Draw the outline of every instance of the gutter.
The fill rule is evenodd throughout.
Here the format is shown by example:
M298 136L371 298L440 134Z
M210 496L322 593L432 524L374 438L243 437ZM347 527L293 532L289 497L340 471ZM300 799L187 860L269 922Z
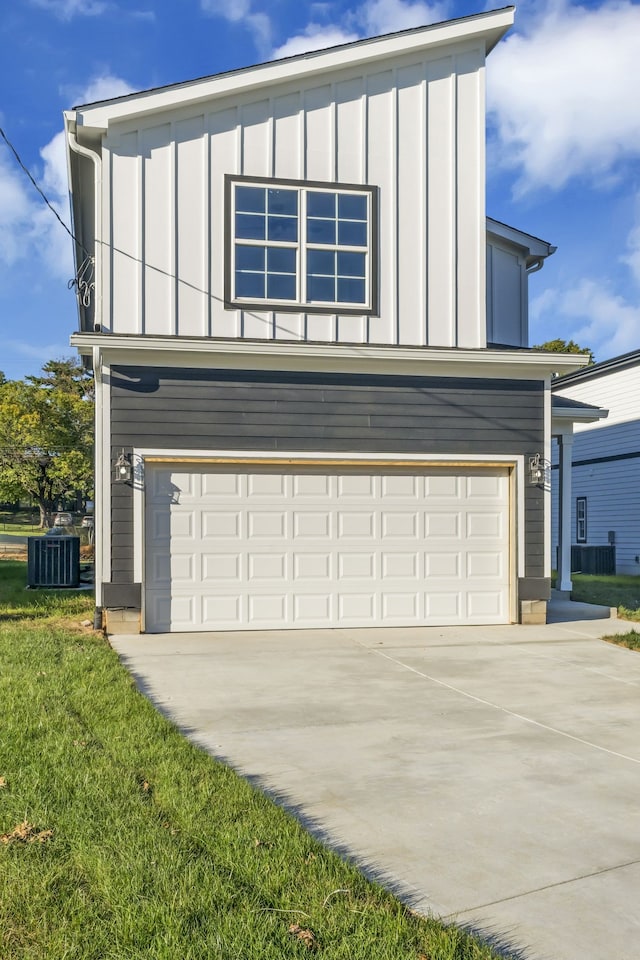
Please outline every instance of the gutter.
M71 151L91 161L94 168L94 219L93 258L95 274L95 280L94 293L95 297L94 314L94 328L99 330L102 322L102 258L98 255L102 234L102 159L100 154L86 147L79 143L76 134L77 129L76 116L73 111L67 111L64 115L67 142ZM78 268L77 257L77 243L74 247L74 252L76 263L76 273ZM82 307L78 305L80 324L82 328L81 312ZM72 215L75 228L75 220L73 208L73 189L72 192ZM69 178L72 185L71 173L69 164ZM82 240L87 240L83 235Z

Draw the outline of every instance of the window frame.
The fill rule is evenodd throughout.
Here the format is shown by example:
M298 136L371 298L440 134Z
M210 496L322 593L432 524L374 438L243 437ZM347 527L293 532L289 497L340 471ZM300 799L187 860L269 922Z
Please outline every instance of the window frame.
M587 544L587 496L580 496L576 498L576 544Z
M267 312L355 316L375 316L379 314L379 235L378 188L371 185L225 174L224 221L225 236L224 255L224 308ZM235 258L234 189L235 185L279 188L297 190L299 200L298 215L298 239L287 248L296 247L296 300L284 300L240 298L235 295ZM306 209L301 208L302 193L307 190L316 192L354 194L367 197L368 209L368 243L365 256L365 292L368 301L362 304L314 301L305 303L301 298L302 272L306 273L306 258L308 249L316 249L318 245L306 239ZM340 246L336 244L319 245L321 249L340 252ZM353 247L345 246L343 252L355 252ZM358 248L357 252L362 252L365 248ZM269 245L265 240L264 247Z

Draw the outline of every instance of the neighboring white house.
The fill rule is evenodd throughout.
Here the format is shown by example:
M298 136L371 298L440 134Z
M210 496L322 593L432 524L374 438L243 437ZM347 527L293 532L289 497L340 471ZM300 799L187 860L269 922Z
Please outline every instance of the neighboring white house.
M585 358L528 350L528 280L555 248L485 215L485 58L513 23L511 7L74 108L65 116L78 267L88 257L96 262L95 296L79 304L80 331L71 338L96 375L96 603L107 611L108 629L187 630L504 623L543 617L550 589L549 491L529 463L549 460L551 444L551 373L581 367Z
M616 573L640 575L640 349L591 366L558 379L552 385L553 397L595 406L609 412L608 416L589 423L575 423L571 457L571 544L591 546L615 544ZM558 495L557 470L553 468L552 559L554 566L558 541Z

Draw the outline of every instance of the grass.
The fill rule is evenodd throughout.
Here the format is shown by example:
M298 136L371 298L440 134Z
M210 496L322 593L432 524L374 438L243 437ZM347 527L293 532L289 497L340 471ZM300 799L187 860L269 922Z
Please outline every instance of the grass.
M640 621L640 576L623 575L605 576L578 574L572 574L573 587L571 596L572 600L603 605L617 608L618 618L633 621ZM634 650L640 650L640 633L633 629L627 633L607 635L601 639Z
M91 599L83 594L24 590L25 564L5 560L0 565L0 948L2 960L214 960L297 958L313 953L325 960L486 960L497 956L491 948L458 929L418 916L306 833L297 821L229 769L189 743L139 692L103 636L77 624L91 613Z
M0 533L15 536L38 535L45 532L39 528L39 518L37 514L32 511L23 510L17 511L10 511L2 510L0 513Z
M620 618L636 621L640 621L640 576L623 575L607 576L600 576L580 574L572 574L572 600L616 607Z
M625 647L632 650L640 650L640 631L632 630L625 634L616 634L604 636L602 639L608 642Z

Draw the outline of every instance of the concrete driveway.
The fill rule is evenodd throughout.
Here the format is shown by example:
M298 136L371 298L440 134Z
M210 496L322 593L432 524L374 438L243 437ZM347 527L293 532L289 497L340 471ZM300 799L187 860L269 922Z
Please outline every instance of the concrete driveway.
M173 635L113 637L111 642L152 700L205 748L283 799L336 846L345 849L420 911L432 912L478 929L526 960L638 960L640 943L640 654L598 641L603 632L626 631L631 625L615 621L584 620L537 627L443 628Z

